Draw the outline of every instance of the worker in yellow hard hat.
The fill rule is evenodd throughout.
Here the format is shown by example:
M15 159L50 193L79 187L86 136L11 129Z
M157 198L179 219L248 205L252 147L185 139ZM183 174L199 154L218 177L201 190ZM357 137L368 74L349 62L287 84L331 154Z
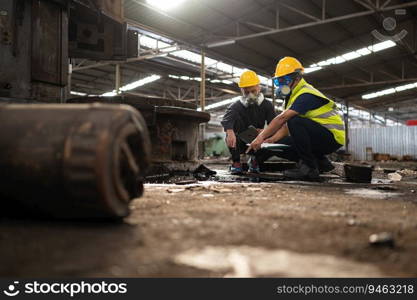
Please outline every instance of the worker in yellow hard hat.
M284 144L290 146L278 155L299 163L297 169L289 170L284 173L288 178L306 180L319 180L319 172L331 171L334 167L325 156L336 151L345 144L345 129L343 119L339 112L335 102L306 82L303 77L304 69L301 63L293 57L284 57L277 64L274 80L277 96L285 101L285 110L272 121L267 128L258 135L251 144L247 151L260 149L264 142Z
M265 127L265 123L269 124L273 120L276 115L271 102L265 100L263 93L261 91L260 80L258 76L254 71L248 70L243 73L240 77L239 84L242 93L240 99L230 105L227 109L222 119L221 123L226 133L226 143L230 151L232 159L232 164L229 171L233 174L239 174L243 171L240 159L240 155L247 149L247 144L252 140L246 141L243 135L250 135L251 131L255 131L255 137ZM249 162L249 172L259 172L259 166L255 158Z

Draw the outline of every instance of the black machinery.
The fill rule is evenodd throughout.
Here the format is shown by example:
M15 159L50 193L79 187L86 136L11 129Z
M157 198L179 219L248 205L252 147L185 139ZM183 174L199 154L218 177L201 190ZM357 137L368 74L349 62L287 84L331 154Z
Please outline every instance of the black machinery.
M199 124L209 120L209 113L199 112L184 103L162 99L143 99L136 101L122 95L113 98L79 99L71 101L90 104L67 104L69 58L79 58L97 60L124 61L129 58L138 56L138 37L136 31L131 31L123 20L123 0L1 0L0 5L0 119L2 123L0 130L0 199L2 203L1 215L12 215L31 214L61 218L120 218L129 214L129 202L143 193L143 179L151 162L160 163L196 161Z

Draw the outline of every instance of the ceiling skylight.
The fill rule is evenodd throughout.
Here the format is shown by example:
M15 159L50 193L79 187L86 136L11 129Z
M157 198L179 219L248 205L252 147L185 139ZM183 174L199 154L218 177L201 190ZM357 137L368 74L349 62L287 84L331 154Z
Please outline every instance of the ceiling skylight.
M159 9L166 11L170 10L178 6L184 2L186 0L147 0L147 3Z
M415 83L411 83L399 86L386 89L371 93L363 95L362 94L362 99L368 100L366 99L371 99L387 95L392 94L403 91L417 88L417 82Z
M326 66L344 63L348 61L353 60L360 57L369 55L373 53L377 52L396 46L396 43L390 40L389 40L379 43L363 48L354 51L348 52L339 56L333 57L326 60L321 61L311 65L307 68L305 68L305 73L309 73L320 70Z
M138 80L126 85L121 87L120 90L121 92L132 90L150 83L160 79L162 77L158 75L152 75L145 78ZM101 95L105 97L110 97L118 95L116 90L111 91L113 92L108 92Z

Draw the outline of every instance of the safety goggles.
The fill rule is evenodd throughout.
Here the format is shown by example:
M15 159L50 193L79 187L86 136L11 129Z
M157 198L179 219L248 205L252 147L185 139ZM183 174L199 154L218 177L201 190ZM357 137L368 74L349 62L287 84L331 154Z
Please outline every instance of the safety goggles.
M293 79L293 76L289 75L285 75L285 76L278 77L274 77L273 80L275 86L289 85Z

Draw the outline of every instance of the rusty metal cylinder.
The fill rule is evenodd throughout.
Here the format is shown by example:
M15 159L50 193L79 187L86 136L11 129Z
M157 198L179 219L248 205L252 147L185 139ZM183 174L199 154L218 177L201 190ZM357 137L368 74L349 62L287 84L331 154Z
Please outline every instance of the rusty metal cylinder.
M129 214L129 204L132 199L142 196L143 191L142 175L144 176L150 160L150 141L146 124L140 113L132 107L125 105L82 104L9 104L0 106L0 198L1 204L0 215L12 216L31 215L58 218L121 218Z

